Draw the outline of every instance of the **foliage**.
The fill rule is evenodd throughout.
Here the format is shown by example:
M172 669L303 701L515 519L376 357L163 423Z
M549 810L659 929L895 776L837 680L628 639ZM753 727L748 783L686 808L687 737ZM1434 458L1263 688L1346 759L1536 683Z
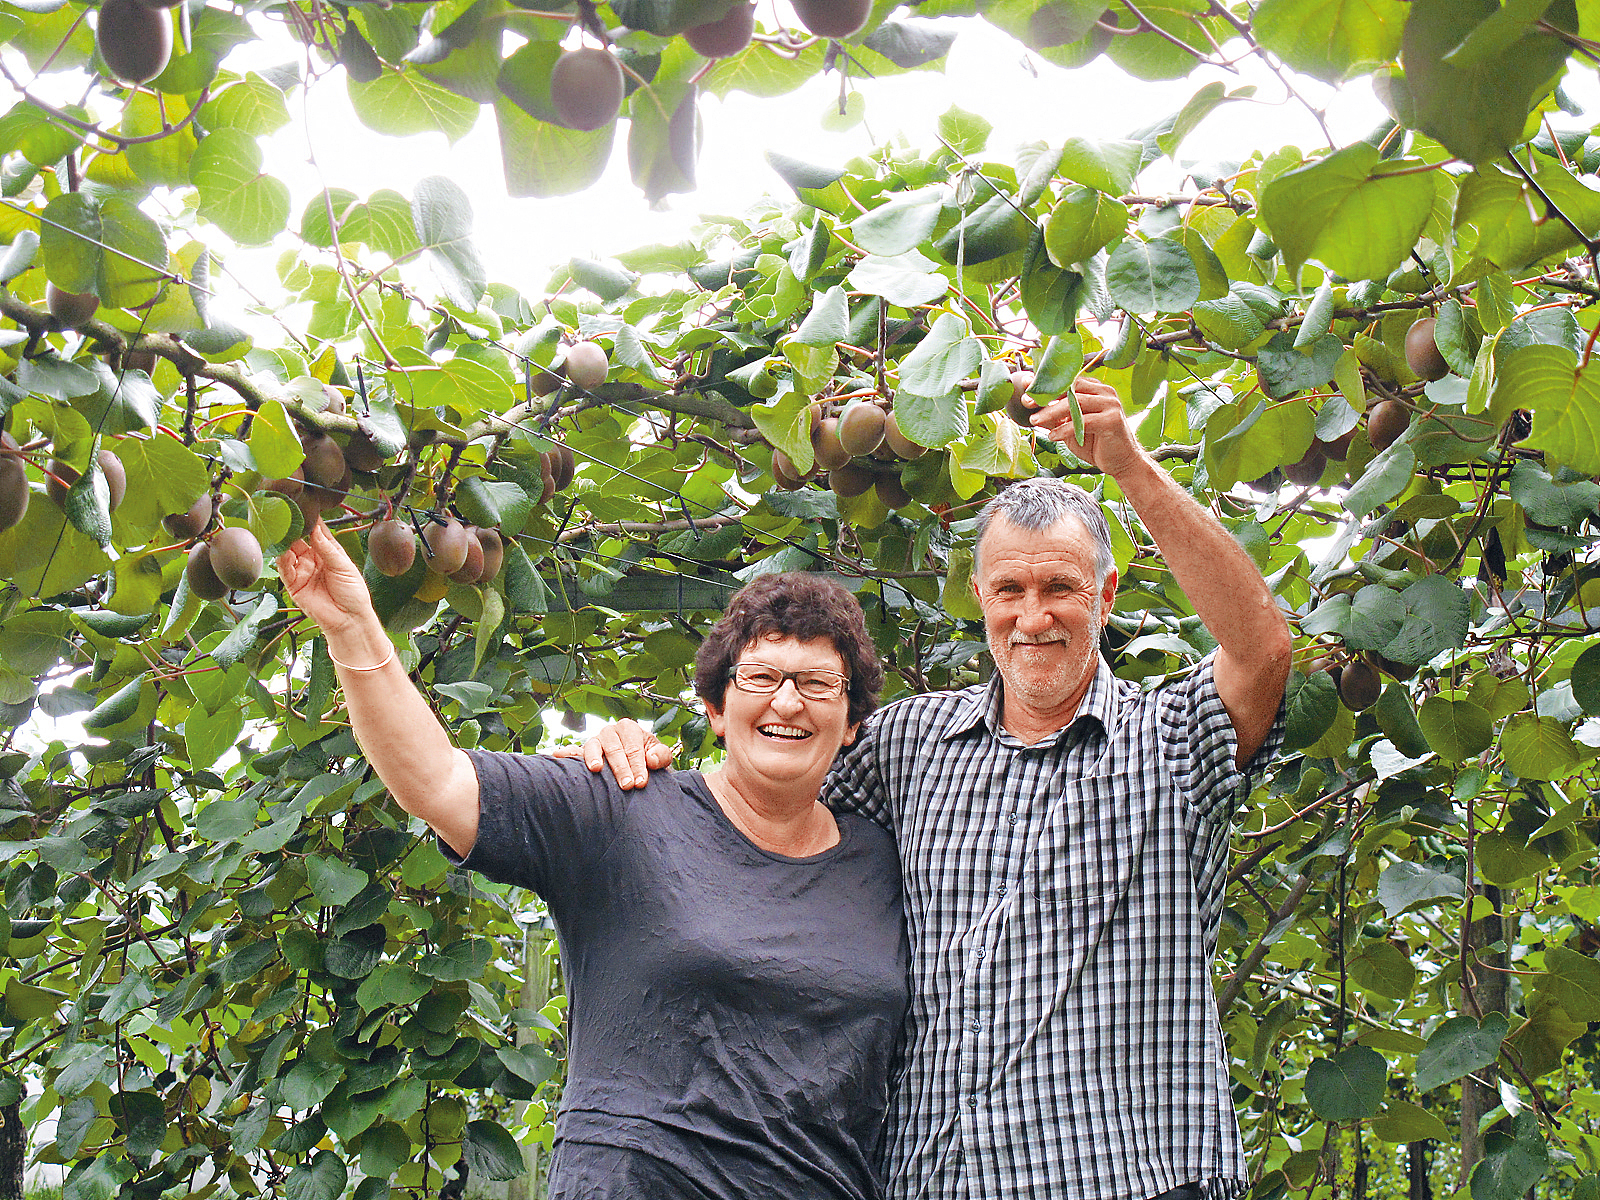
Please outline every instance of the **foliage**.
M708 224L694 241L570 265L540 295L489 282L460 187L432 178L413 195L324 193L296 218L297 247L277 260L287 304L264 312L224 281L219 256L280 235L293 216L256 143L286 121L299 73L232 73L227 52L258 35L238 12L197 2L176 9L181 48L149 90L99 89L72 109L25 96L0 123L4 176L0 406L33 485L25 515L0 536L0 700L4 705L0 1097L56 1131L37 1157L69 1168L66 1196L432 1194L458 1161L491 1178L521 1169L508 1126L536 1142L559 1075L561 1000L522 985L530 936L519 898L456 876L360 762L323 648L271 577L218 603L197 598L163 520L210 494L272 554L303 528L303 508L262 484L294 472L313 431L376 444L386 464L358 477L329 518L356 555L373 518L454 512L509 539L503 572L487 584L368 572L404 663L465 745L533 749L551 713L651 716L696 759L712 752L705 723L683 702L697 632L739 580L775 569L832 569L856 587L900 693L970 683L982 661L966 538L973 508L1010 477L1079 473L1112 503L1121 590L1107 645L1124 677L1162 677L1212 645L1114 486L1004 415L1022 369L1045 397L1088 368L1118 385L1147 445L1254 553L1301 635L1285 753L1241 816L1218 990L1258 1199L1399 1190L1401 1174L1461 1175L1474 1200L1510 1200L1543 1178L1598 1189L1596 766L1600 368L1590 364L1597 328L1600 136L1563 113L1562 72L1590 69L1600 28L1568 0L1329 0L929 3L902 17L883 4L843 47L782 32L708 68L676 34L716 14L685 0L640 0L552 15L493 0L428 5L262 5L305 41L310 72L344 63L356 111L380 134L464 129L493 104L513 193L547 194L592 182L615 131L578 134L545 120L550 62L571 20L615 41L638 80L626 107L634 176L651 197L688 185L693 88L773 95L826 68L874 72L938 60L949 41L922 18L975 12L1063 66L1103 53L1136 78L1176 78L1238 52L1333 81L1372 74L1397 120L1349 147L1258 147L1234 163L1188 166L1181 190L1144 192L1211 110L1249 98L1207 83L1171 118L1112 142L1073 137L992 157L983 118L951 110L935 153L891 146L839 168L772 158L796 200ZM920 456L867 455L837 489L776 486L773 452L809 476L816 404L886 404ZM56 75L93 63L92 8L31 0L0 9L7 64ZM1367 657L1387 674L1376 704L1352 713L1327 670ZM562 381L566 346L599 341L612 367L592 393ZM1450 373L1424 382L1406 359L1406 334L1425 315ZM98 315L69 331L43 307L46 285L99 298ZM1382 401L1408 415L1397 441L1374 447L1363 416ZM442 296L416 294L396 265L426 256L441 270ZM566 447L578 463L573 487L556 492L549 457ZM121 462L128 492L114 512L101 449Z

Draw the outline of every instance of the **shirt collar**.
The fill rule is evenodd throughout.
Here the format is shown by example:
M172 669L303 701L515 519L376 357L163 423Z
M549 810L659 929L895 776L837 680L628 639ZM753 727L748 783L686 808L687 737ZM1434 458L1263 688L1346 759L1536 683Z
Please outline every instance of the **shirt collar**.
M995 738L1007 738L1001 722L1003 698L1003 680L996 671L987 684L981 688L970 689L942 737L946 740L971 731L981 722ZM1107 733L1114 728L1118 696L1117 682L1104 655L1097 655L1095 674L1074 718L1046 742L1058 740L1081 721L1088 720L1098 723L1102 732Z

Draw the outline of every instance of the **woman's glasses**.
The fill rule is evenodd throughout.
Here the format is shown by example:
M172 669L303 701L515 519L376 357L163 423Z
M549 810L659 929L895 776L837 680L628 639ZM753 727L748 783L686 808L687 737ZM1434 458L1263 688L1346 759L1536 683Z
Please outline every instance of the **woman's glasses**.
M749 694L764 695L776 693L786 680L793 680L797 691L803 698L814 700L831 700L841 696L849 682L848 675L825 669L812 669L797 671L783 671L761 663L739 663L734 668L733 681L738 689Z

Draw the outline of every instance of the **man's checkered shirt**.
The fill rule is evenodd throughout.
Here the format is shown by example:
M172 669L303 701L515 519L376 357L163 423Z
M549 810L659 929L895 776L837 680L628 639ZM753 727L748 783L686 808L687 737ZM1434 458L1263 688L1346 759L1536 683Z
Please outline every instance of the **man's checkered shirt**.
M910 698L884 708L829 778L828 803L863 812L895 831L902 859L913 974L904 1074L891 1110L888 1141L889 1196L900 1200L1143 1200L1185 1183L1204 1180L1215 1198L1239 1195L1247 1178L1210 974L1223 907L1230 813L1250 774L1270 759L1282 737L1282 716L1243 776L1234 766L1235 739L1207 659L1188 676L1148 693L1114 677L1103 660L1076 718L1060 733L1028 748L1000 728L1000 683Z

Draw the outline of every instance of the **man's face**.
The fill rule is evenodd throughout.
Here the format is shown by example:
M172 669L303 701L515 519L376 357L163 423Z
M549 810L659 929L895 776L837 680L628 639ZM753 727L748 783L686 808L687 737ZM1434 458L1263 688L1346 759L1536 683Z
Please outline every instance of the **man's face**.
M991 654L1004 682L1007 698L1047 712L1081 699L1094 673L1100 632L1108 619L1116 587L1116 573L1109 573L1103 587L1097 579L1093 538L1081 522L1069 517L1047 530L1023 530L999 517L986 530L973 584L983 613Z

